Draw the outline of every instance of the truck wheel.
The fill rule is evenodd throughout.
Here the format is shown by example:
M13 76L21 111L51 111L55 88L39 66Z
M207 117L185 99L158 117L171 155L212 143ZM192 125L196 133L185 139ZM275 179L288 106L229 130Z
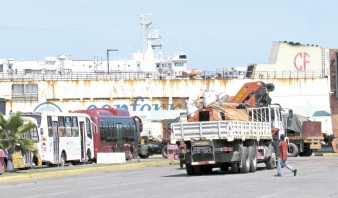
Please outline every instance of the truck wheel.
M249 155L250 167L249 171L251 172L255 172L257 169L257 161L256 152L256 148L253 146L249 146Z
M167 158L167 145L164 145L161 149L161 153L164 158Z
M239 173L239 167L238 163L232 163L231 166L231 172L237 174L235 173Z
M149 157L149 154L144 155L140 154L139 153L139 157L143 159L145 159Z
M313 150L312 149L311 150L309 146L304 146L304 151L299 153L299 156L304 157L302 156L307 157L308 157L312 155L313 154Z
M248 173L250 168L250 163L248 149L247 147L243 147L242 149L241 158L241 163L240 172L243 173Z
M225 163L223 163L220 168L221 171L228 171L229 169L229 164Z
M186 167L186 171L188 175L195 175L194 167L190 164L186 164L185 167Z
M288 157L297 157L299 154L299 150L298 146L294 143L290 142L288 146L289 148L288 147L289 151L288 149L289 152Z
M195 165L197 166L193 166L193 168L196 176L197 175L202 175L203 171L203 169L201 165Z
M269 148L271 152L271 154L265 162L267 170L268 169L274 169L276 164L276 155L274 149L272 145L270 145Z
M202 173L205 174L211 174L212 172L212 167L213 169L212 165L203 165L202 167L201 165Z
M267 170L268 169L274 169L276 164L275 156L270 156L266 162L265 162Z

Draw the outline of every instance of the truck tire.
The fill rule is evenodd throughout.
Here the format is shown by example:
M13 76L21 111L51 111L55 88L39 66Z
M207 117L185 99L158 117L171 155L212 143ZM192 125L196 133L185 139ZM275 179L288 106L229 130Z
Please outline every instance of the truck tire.
M243 173L248 173L250 169L250 162L248 149L247 147L243 147L242 149L241 158L241 163L240 172Z
M212 167L213 169L212 165L205 165L201 166L201 167L203 175L204 174L212 174Z
M139 156L141 159L145 159L149 157L149 156L148 152L146 155L139 154Z
M195 175L194 167L190 164L187 163L185 166L186 167L186 171L188 175Z
M223 163L220 168L221 171L228 171L229 169L229 164L225 163Z
M276 165L276 156L275 151L272 145L270 145L269 148L271 152L271 154L265 162L266 168L269 169L274 169Z
M312 155L313 154L313 150L309 148L311 147L308 145L304 145L304 151L299 153L299 156L304 157L308 157Z
M161 153L164 158L167 158L167 145L164 145L161 149Z
M275 156L270 156L266 162L265 162L267 170L268 169L274 169L276 164Z
M249 155L250 167L249 172L255 172L257 169L257 163L256 148L255 146L249 146Z
M297 157L299 154L299 149L297 145L295 143L289 142L288 148L289 150L288 157Z
M192 166L194 170L196 176L197 175L202 175L203 171L202 166L200 165L194 165L196 166Z
M237 163L232 163L231 166L231 172L237 174L235 173L239 173L239 164Z

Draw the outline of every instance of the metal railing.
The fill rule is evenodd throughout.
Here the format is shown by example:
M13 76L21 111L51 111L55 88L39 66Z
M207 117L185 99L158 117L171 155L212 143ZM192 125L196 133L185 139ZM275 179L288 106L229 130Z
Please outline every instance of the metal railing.
M34 73L18 72L16 73L0 72L0 81L42 81L46 80L50 81L75 80L139 80L152 79L161 80L196 79L246 79L255 78L266 79L271 78L275 79L280 78L327 78L329 73L328 71L317 70L317 71L296 72L294 71L255 71L254 73L234 71L229 72L227 71L218 71L214 72L208 71L202 71L201 74L193 76L185 74L184 72L167 73L149 72L133 72L123 71L97 72L62 72Z

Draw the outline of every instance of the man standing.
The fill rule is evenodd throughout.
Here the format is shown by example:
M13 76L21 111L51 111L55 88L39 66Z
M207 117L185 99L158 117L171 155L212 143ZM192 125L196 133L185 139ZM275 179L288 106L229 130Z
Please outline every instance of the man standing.
M288 153L288 144L285 140L285 135L283 134L281 134L280 137L279 152L277 168L277 175L274 176L280 177L282 176L281 169L282 164L284 166L293 172L293 173L295 177L297 173L297 169L295 169L290 165L289 165L287 161Z

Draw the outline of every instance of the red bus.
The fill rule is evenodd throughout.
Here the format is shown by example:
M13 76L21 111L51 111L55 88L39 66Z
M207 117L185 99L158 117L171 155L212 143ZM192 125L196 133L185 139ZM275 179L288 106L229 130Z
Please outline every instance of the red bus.
M96 133L93 134L94 144L94 160L98 159L97 158L97 153L102 152L124 152L127 160L139 156L144 158L149 156L148 151L148 146L141 144L140 139L140 134L143 130L142 123L141 119L137 116L130 116L129 111L124 109L108 108L95 108L88 110L77 110L72 112L85 113L89 115L98 128Z

